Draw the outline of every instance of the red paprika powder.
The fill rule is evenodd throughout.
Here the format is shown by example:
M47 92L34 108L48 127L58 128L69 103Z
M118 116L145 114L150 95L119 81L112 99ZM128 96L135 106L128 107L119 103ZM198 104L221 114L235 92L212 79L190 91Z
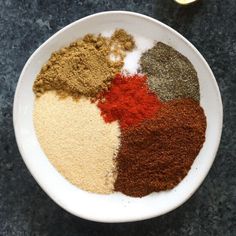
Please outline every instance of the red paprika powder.
M143 75L139 74L134 75L130 76L125 76L121 74L117 74L113 80L111 86L110 90L100 94L98 104L97 104L101 111L101 114L106 122L111 122L119 120L121 128L127 128L135 125L146 119L154 116L160 107L160 103L156 95L150 91L146 83L147 77Z

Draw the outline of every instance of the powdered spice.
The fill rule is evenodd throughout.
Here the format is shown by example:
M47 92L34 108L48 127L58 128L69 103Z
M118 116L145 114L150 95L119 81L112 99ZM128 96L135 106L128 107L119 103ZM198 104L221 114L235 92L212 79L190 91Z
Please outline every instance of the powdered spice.
M161 42L157 42L155 46L150 49L143 54L140 59L141 71L147 74L148 78L148 84L151 90L155 92L159 97L163 101L168 101L174 99L187 98L191 98L199 102L200 98L199 85L198 80L197 73L194 68L190 61L184 56L180 53L171 47Z
M101 114L106 122L112 122L118 120L120 124L121 128L128 128L132 126L136 125L143 121L143 120L154 116L160 107L160 103L156 95L150 91L146 83L147 77L143 75L139 74L134 75L130 76L125 76L121 74L117 74L112 82L110 89L106 92L100 95L98 106L101 110Z
M117 163L118 175L115 184L115 190L122 192L127 195L137 197L141 197L153 192L170 189L176 186L187 174L194 160L198 154L203 144L205 139L206 119L203 110L196 101L189 99L175 100L163 104L155 118L144 121L140 126L131 128L123 132L121 136L121 146L117 158Z
M93 192L105 194L111 193L114 189L115 173L115 163L114 158L116 157L119 146L119 139L120 131L118 122L114 122L110 124L106 124L100 114L100 112L96 105L91 103L89 99L82 98L77 101L69 96L61 100L54 91L50 91L35 99L34 116L34 123L37 136L42 148L50 161L61 174L72 183L82 189Z
M53 53L46 65L42 68L34 83L33 89L36 95L39 96L49 90L56 90L61 96L70 95L74 97L78 97L82 95L89 97L94 97L99 92L107 89L111 80L113 79L115 74L119 72L123 65L123 59L125 55L125 50L131 50L134 46L134 41L132 36L128 34L123 30L116 30L111 38L106 38L100 35L96 36L97 35L88 34L83 38L62 49L57 52ZM114 44L116 47L116 61L109 59L114 52ZM127 45L131 45L128 48Z
M128 34L127 33L124 29L119 29L115 31L112 36L111 39L114 45L115 42L117 45L121 45L119 46L124 50L130 51L134 49L135 45L135 43L132 35Z

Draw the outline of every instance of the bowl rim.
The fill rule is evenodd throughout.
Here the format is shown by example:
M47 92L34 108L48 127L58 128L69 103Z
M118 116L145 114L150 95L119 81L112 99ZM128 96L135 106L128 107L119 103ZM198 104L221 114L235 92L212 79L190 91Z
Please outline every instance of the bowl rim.
M98 13L92 14L77 20L67 25L55 33L51 36L33 52L25 64L18 80L15 92L13 106L13 124L16 140L17 145L22 158L27 168L34 179L43 190L55 203L68 212L78 217L98 222L114 223L138 221L160 216L165 214L174 210L186 202L197 190L201 185L203 181L207 176L212 165L215 159L219 146L221 138L223 122L223 106L220 91L217 83L213 73L207 62L194 45L178 32L167 25L149 16L142 14L134 12L128 11L104 11ZM139 17L152 22L166 29L177 36L182 40L195 52L211 75L213 82L219 101L219 130L216 142L215 143L215 148L212 152L213 157L211 162L205 174L200 177L199 183L193 190L174 206L163 211L158 213L150 213L149 216L142 216L138 215L134 217L128 219L124 217L118 217L110 219L102 220L98 218L91 215L89 216L73 210L64 205L64 203L51 194L49 194L49 191L41 185L36 176L30 170L30 166L27 161L26 155L23 150L20 134L18 131L16 123L17 119L16 115L17 103L18 98L20 91L20 85L23 79L24 74L28 65L32 59L38 52L42 48L52 39L67 29L81 22L86 21L92 18L103 15L115 15L117 14L126 15Z

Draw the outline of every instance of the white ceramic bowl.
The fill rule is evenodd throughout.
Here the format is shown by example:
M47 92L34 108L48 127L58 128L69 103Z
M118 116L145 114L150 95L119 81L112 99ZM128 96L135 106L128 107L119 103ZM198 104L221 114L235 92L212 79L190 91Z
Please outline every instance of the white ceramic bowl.
M215 79L213 73L204 59L194 46L178 33L169 27L158 21L149 17L137 13L118 11L100 13L83 18L67 26L55 34L39 47L33 54L26 63L19 79L15 95L13 116L15 133L19 149L23 159L32 175L41 187L56 203L69 212L75 215L86 219L103 222L124 222L141 220L162 215L176 208L185 202L198 188L206 176L213 163L218 147L220 140L222 128L222 103L219 90ZM206 140L203 147L188 174L179 185L170 191L154 193L142 198L131 198L120 193L116 193L109 195L100 195L86 192L74 186L64 179L50 163L45 155L38 142L34 129L32 115L34 99L34 95L32 91L32 85L43 64L49 59L51 53L81 37L88 33L98 33L105 30L111 30L115 28L123 28L131 33L136 33L147 37L154 40L161 41L173 47L187 57L192 63L197 71L200 84L201 104L204 109L207 119Z

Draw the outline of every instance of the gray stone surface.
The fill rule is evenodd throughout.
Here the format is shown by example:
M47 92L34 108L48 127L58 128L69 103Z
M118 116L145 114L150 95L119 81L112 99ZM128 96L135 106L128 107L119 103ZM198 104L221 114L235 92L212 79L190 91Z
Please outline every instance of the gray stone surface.
M86 1L76 0L0 0L0 235L60 235L64 236L79 235L147 235L151 236L156 235L236 235L236 112L236 4L236 0L203 0L200 4L182 9L171 0L90 0ZM217 79L222 95L224 106L224 127L221 145L212 169L203 184L190 200L178 209L164 216L140 222L121 224L104 224L91 222L74 217L60 208L41 190L27 170L18 151L14 136L12 121L12 106L14 92L19 75L26 61L33 51L51 35L72 21L93 13L106 10L118 10L118 9L135 11L149 15L169 25L181 33L197 47L209 63Z

